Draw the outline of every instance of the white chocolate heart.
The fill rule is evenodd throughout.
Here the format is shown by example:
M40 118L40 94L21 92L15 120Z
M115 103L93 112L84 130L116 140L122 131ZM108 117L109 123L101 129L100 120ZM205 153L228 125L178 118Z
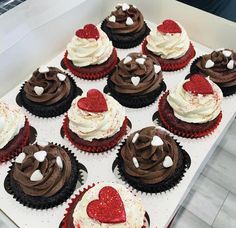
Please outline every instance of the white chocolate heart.
M233 69L234 67L234 61L232 59L228 62L227 67L229 69Z
M132 158L133 163L136 168L139 168L139 164L137 158L135 157Z
M129 63L132 59L130 56L127 56L123 61L124 65L125 64Z
M27 155L23 152L19 154L16 158L15 162L21 164L25 158L26 156Z
M223 50L222 52L225 57L230 57L232 53L232 52L228 50Z
M139 136L139 133L137 133L133 136L132 143L135 143L137 140Z
M163 162L163 167L168 168L172 166L173 164L172 158L170 156L166 156Z
M147 58L147 56L146 55L142 55L143 58Z
M66 79L66 75L59 73L58 72L57 77L60 81L64 81Z
M116 22L116 17L113 15L107 19L111 22Z
M140 81L140 77L136 76L132 76L134 77L131 77L131 81L135 87L136 86L138 85Z
M127 17L126 21L126 25L132 25L134 23L131 17Z
M162 140L159 136L155 135L154 137L153 135L153 138L151 142L151 145L154 146L159 146L163 145L163 141Z
M62 160L60 156L57 156L56 158L56 162L58 166L58 167L62 169L63 168L63 164Z
M159 73L161 70L161 66L159 65L154 65L154 71L155 73Z
M39 96L43 94L44 90L44 88L39 86L35 86L34 89L35 93Z
M39 161L39 162L43 162L45 159L47 155L47 152L42 150L41 151L35 152L34 155L35 159Z
M45 140L40 140L42 141L37 141L37 144L42 147L44 147L48 145L48 142Z
M208 60L207 61L205 65L205 68L210 68L214 66L214 62L210 59Z
M122 10L125 11L129 9L130 7L127 3L123 3L122 6Z
M0 132L2 130L4 125L5 119L4 118L0 116Z
M139 64L144 64L145 60L144 58L138 58L134 61Z
M30 178L31 181L39 181L43 179L43 176L40 170L35 170L32 174Z
M46 66L41 66L38 71L41 73L45 73L49 72L49 68Z

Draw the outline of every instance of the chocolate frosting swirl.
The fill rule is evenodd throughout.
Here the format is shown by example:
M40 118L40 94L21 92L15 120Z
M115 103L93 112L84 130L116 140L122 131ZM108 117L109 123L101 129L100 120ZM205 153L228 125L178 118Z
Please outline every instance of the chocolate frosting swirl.
M41 146L37 144L31 145L24 147L22 152L26 154L26 156L21 164L16 162L13 168L13 176L14 180L18 183L25 194L33 196L42 196L49 197L57 193L65 184L68 180L70 176L71 172L71 162L69 157L66 151L60 147L51 143L46 146ZM42 150L47 152L46 159L42 162L39 162L34 156L35 152L41 151ZM43 176L42 180L36 181L30 181L31 176L36 170L40 170ZM62 168L59 167L55 159L59 156L61 158L63 166Z
M124 163L125 170L129 175L139 179L142 183L149 184L156 184L166 179L174 174L177 167L182 164L182 156L180 156L178 148L176 142L166 132L159 130L154 127L147 127L130 135L121 150L121 155L123 159ZM164 144L160 146L152 146L151 143L152 140L155 135L159 136L162 140ZM166 156L170 156L174 164L170 168L165 168L163 165L164 160ZM131 142L133 138L136 133L140 134L135 143ZM137 160L139 165L138 169L134 164L133 160L134 156Z
M116 69L111 77L111 81L113 82L115 90L120 93L132 95L140 95L148 93L153 91L159 88L161 83L163 80L162 72L155 73L154 65L160 65L153 57L149 56L144 56L139 53L132 53L127 55L133 59L130 62L125 64L123 59L119 62ZM133 84L131 78L133 77L140 77L140 81L137 86ZM137 63L136 60L138 58L144 58L145 60L144 64Z
M236 60L236 53L231 50L227 49L223 50L217 51L214 51L210 54L202 56L199 61L197 61L196 65L202 72L208 76L210 76L210 79L221 87L228 87L235 86L236 84L236 68L235 64ZM208 60L210 60L214 62L214 66L210 68L205 67ZM230 60L234 61L233 68L234 69L229 69L227 66ZM228 56L228 57L224 55L224 51L231 52L230 56Z
M110 16L106 18L106 22L107 22L106 26L112 30L110 31L114 34L123 34L134 33L138 32L143 28L144 24L144 20L143 16L139 10L132 5L129 5L129 9L123 11L121 5L117 5L119 6L116 6L116 10L111 12ZM132 25L128 25L127 26L126 21L129 16L133 21L133 23ZM115 16L116 19L115 22L108 21L111 16Z
M32 77L26 82L23 89L24 89L25 95L27 99L33 102L44 105L51 105L56 103L66 97L67 97L70 91L71 86L69 78L59 69L55 67L47 67L49 68L49 72L44 73L40 73L38 68L35 72L34 71ZM36 86L45 88L42 94L38 96L34 90L35 85ZM66 77L64 81L60 81L58 77L57 76L58 73L65 75Z

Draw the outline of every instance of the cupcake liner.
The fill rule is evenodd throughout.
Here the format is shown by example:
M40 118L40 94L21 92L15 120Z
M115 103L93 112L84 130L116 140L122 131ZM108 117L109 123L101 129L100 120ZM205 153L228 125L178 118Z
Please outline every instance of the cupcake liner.
M168 60L160 58L162 57L157 56L147 49L146 44L147 46L147 41L145 40L142 44L142 50L143 54L150 55L156 58L157 62L158 61L161 66L162 71L176 71L182 69L188 65L192 58L194 58L195 54L195 51L192 43L190 41L190 46L188 50L184 56L178 59L170 59Z
M10 169L8 172L8 174L5 179L4 184L5 190L10 194L12 194L14 199L23 205L30 208L39 209L46 209L54 207L59 205L66 201L73 193L76 187L77 181L83 182L82 177L79 169L79 165L77 160L73 153L67 148L58 144L54 144L58 146L59 146L65 150L68 154L71 160L72 168L70 179L68 181L56 194L50 197L36 196L30 196L26 194L21 190L20 185L18 185L12 177L12 173L14 164L14 162L11 164Z
M204 129L202 127L200 131L196 131L195 127L196 125L197 124L193 124L193 126L191 130L187 130L179 129L175 126L171 125L171 124L166 118L167 115L164 114L162 110L165 110L164 105L165 100L169 93L170 92L166 92L160 99L158 106L159 114L160 121L162 126L164 127L174 134L182 137L189 138L198 138L206 136L212 133L218 126L221 121L222 117L222 112L218 115L214 121L209 127Z
M187 75L185 79L188 79L189 78L191 74L198 74L199 73L205 75L205 77L207 77L210 75L207 75L200 69L196 66L196 63L201 60L202 57L201 56L197 58L192 62L192 63L190 67L190 72L192 73L188 75ZM224 97L230 96L235 94L236 92L236 86L226 87L222 87L219 83L215 83L211 78L210 76L210 78L213 82L219 86L222 92Z
M129 40L127 40L127 36L124 35L124 40L120 37L116 39L113 37L117 35L113 35L111 31L106 26L106 20L104 20L101 25L101 28L107 35L112 42L113 46L117 48L123 49L127 49L135 47L141 44L143 40L150 32L150 30L145 21L144 20L144 25L143 30L145 31L142 31L141 30L140 35L138 33L132 33L128 35L132 38ZM133 34L133 36L131 35Z
M22 148L28 143L30 134L30 127L29 122L27 118L25 118L25 124L23 128L20 131L17 136L16 136L6 145L7 147L6 151L1 151L0 149L0 164L10 160L15 157L20 153L21 153ZM8 147L14 147L9 151Z
M80 78L90 80L94 80L99 79L104 77L112 71L114 71L113 70L118 62L117 53L116 49L114 48L113 52L110 58L112 58L114 59L106 68L101 71L98 71L96 68L96 64L93 68L92 72L91 73L89 69L85 70L82 66L81 70L85 72L79 72L67 58L68 52L66 51L64 56L63 61L64 66L63 67L67 68L72 74Z
M91 143L91 145L87 145L80 143L75 142L72 138L71 133L68 126L69 124L69 120L67 115L66 115L63 122L63 127L64 133L66 137L70 142L73 145L78 149L79 149L86 152L94 153L98 153L106 151L111 149L117 145L122 139L125 135L127 131L127 124L128 122L127 117L126 117L120 130L117 134L115 138L111 139L113 136L109 138L97 140L93 140L92 142L86 141L81 139L82 142Z
M131 108L141 108L149 105L155 102L157 98L161 93L161 92L166 90L166 85L164 81L161 83L159 88L149 93L141 95L131 96L129 95L131 94L123 94L119 93L114 90L114 85L111 81L109 76L107 82L107 88L104 90L107 90L111 95L113 97L122 105Z
M122 156L121 155L121 150L123 146L124 146L126 142L123 143L120 148L118 153L117 154L117 160L116 162L119 174L122 180L126 182L135 189L142 192L151 193L157 193L164 192L176 186L182 179L183 178L186 171L190 167L191 163L191 159L187 152L183 149L179 142L178 142L174 139L178 147L178 148L181 158L183 161L182 165L177 167L177 168L174 174L170 177L156 184L147 184L143 183L137 178L133 177L126 173Z
M78 89L82 91L79 87L77 90L77 86L73 78L68 75L67 75L70 80L71 84L71 89L69 95L58 102L49 106L45 105L36 104L36 103L31 101L26 98L25 93L23 88L25 84L24 83L16 99L17 103L19 103L28 111L33 115L45 118L54 117L58 116L64 113L70 108L72 100L77 96L78 90Z

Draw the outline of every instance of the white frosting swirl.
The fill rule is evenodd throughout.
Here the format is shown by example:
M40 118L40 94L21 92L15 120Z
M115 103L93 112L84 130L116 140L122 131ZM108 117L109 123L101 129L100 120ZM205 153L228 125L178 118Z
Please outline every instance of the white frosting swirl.
M75 227L79 224L81 228L86 227L100 228L101 227L106 228L110 227L121 228L141 228L144 223L144 216L145 212L141 202L141 199L133 196L131 192L123 186L118 184L110 183L100 183L95 186L87 191L83 196L76 206L73 214L73 218ZM126 222L119 224L100 223L100 222L92 219L88 216L86 210L89 203L93 200L98 199L99 191L106 186L110 186L117 190L123 202L126 213Z
M165 34L158 31L157 28L151 30L150 34L147 37L147 49L164 59L176 59L181 57L185 55L185 54L189 48L190 44L190 41L188 36L185 30L181 25L176 22L178 24L182 31L181 33L176 33L172 34L168 33Z
M173 90L171 90L167 98L169 105L173 108L174 114L177 118L183 121L190 123L205 123L209 121L214 120L219 114L221 110L221 106L223 95L219 87L211 81L207 79L211 85L213 90L213 94L201 95L202 94L195 95L191 93L184 90L183 85L188 79L178 84L178 86Z
M71 107L68 112L69 123L69 127L71 131L72 131L76 134L81 138L88 141L92 141L94 139L99 139L104 138L111 137L119 131L122 126L125 119L125 108L118 103L115 99L110 96L104 94L107 103L108 111L104 112L95 113L86 111L80 109L77 104L81 96L79 96L73 100Z
M99 37L96 41L96 39L89 38L91 39L80 38L75 35L72 39L72 40L67 46L68 55L67 58L72 61L74 65L80 67L84 67L90 65L102 64L103 63L111 56L113 49L112 43L108 38L106 34L100 29L98 29L99 33Z
M0 149L4 148L7 144L9 142L15 137L24 126L25 124L25 117L23 113L19 107L8 105L2 102L0 102Z

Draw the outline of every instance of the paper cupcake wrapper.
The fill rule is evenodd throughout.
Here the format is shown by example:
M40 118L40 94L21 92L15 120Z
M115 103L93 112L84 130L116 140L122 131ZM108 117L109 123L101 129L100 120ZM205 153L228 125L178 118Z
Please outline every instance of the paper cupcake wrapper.
M77 148L83 151L93 153L98 153L110 150L111 149L117 145L125 135L127 131L127 127L128 121L127 117L126 117L120 130L119 133L114 139L110 140L109 139L109 138L104 139L104 140L108 140L108 142L104 143L103 139L98 140L100 145L93 146L93 142L91 142L91 146L80 144L79 144L73 140L70 133L68 129L69 121L68 116L66 115L63 122L63 127L64 133L66 137L71 143L73 145Z
M118 39L114 39L114 35L111 32L106 26L106 20L104 20L101 25L101 28L107 35L112 42L113 46L117 48L123 49L127 49L135 47L141 44L143 40L150 32L150 30L145 21L144 24L144 32L140 33L140 35L138 35L134 33L134 34L133 38L130 33L129 36L131 36L131 39L129 40L127 40L127 36L124 36L124 39L120 38L118 41Z
M88 80L94 80L102 78L108 75L115 67L118 62L117 53L116 49L114 48L112 55L110 58L114 58L114 60L107 68L103 70L98 72L96 69L96 66L94 66L93 72L89 72L89 70L86 72L80 72L75 68L73 66L67 58L68 54L68 53L66 50L64 57L63 62L65 66L71 73L77 77Z
M162 71L176 71L182 69L188 65L192 58L194 58L195 55L195 51L192 43L190 41L190 45L189 49L184 56L178 59L168 60L163 59L160 57L156 56L156 60L158 61L161 66ZM143 54L148 55L152 52L150 50L149 52L146 46L147 46L147 41L145 40L142 44L142 50ZM152 53L152 56L155 57L155 54Z
M182 155L181 158L183 162L182 165L177 168L172 176L156 184L147 184L143 183L137 178L133 177L126 173L122 156L121 155L121 150L123 146L124 146L126 142L124 142L121 146L117 155L116 162L118 169L119 175L123 181L127 182L130 186L139 191L147 193L160 193L169 190L174 187L181 181L185 174L185 173L189 168L191 164L191 159L187 152L183 149L179 142L178 142L174 139L178 147L180 155Z
M78 93L82 94L82 89L78 88L74 80L71 76L67 75L67 76L70 80L71 84L71 89L69 95L65 98L55 104L49 105L50 106L37 104L29 100L25 97L25 93L23 89L23 88L25 84L24 83L16 99L17 101L21 105L28 111L32 114L36 116L44 118L55 117L60 115L66 112L70 107L73 100L78 94Z
M65 184L61 190L54 195L50 197L35 196L30 196L24 193L20 187L12 177L11 174L13 170L14 164L14 162L11 164L10 169L8 172L8 174L5 179L4 184L5 189L8 193L13 195L13 198L21 204L27 207L40 210L45 209L52 208L61 204L67 200L73 193L76 187L77 181L83 182L82 174L80 170L79 169L79 164L76 158L72 152L67 148L58 144L54 144L58 146L59 146L65 150L68 154L71 160L72 168L70 179Z
M214 124L212 124L208 129L200 130L202 131L197 131L194 129L194 125L191 131L184 131L183 129L179 129L175 126L172 126L166 119L166 117L163 112L164 108L163 107L163 103L166 98L168 94L168 92L164 93L166 94L163 94L159 101L158 107L159 121L163 127L164 127L174 134L182 137L189 138L198 138L206 136L210 134L217 128L221 121L222 117L222 112L217 116L215 120L216 120Z
M18 138L13 138L17 141L20 140L20 143L18 144L13 145L14 147L14 149L10 151L6 151L6 153L2 151L0 151L0 164L10 160L15 157L19 154L21 153L22 149L28 142L30 134L30 127L29 122L27 118L25 118L25 124L23 128L22 127L22 132L18 132L20 133L16 136L14 136ZM14 143L16 142L11 142Z
M213 82L219 86L222 92L224 97L230 96L235 94L236 92L236 86L226 87L222 87L219 83L215 83L214 80L211 79L211 76L210 78ZM192 63L190 67L190 70L191 74L198 74L199 73L206 77L210 76L208 75L207 75L200 69L196 66L196 63L201 60L202 57L201 56L197 58L192 62ZM190 73L189 75L187 75L185 79L188 79L190 77Z

